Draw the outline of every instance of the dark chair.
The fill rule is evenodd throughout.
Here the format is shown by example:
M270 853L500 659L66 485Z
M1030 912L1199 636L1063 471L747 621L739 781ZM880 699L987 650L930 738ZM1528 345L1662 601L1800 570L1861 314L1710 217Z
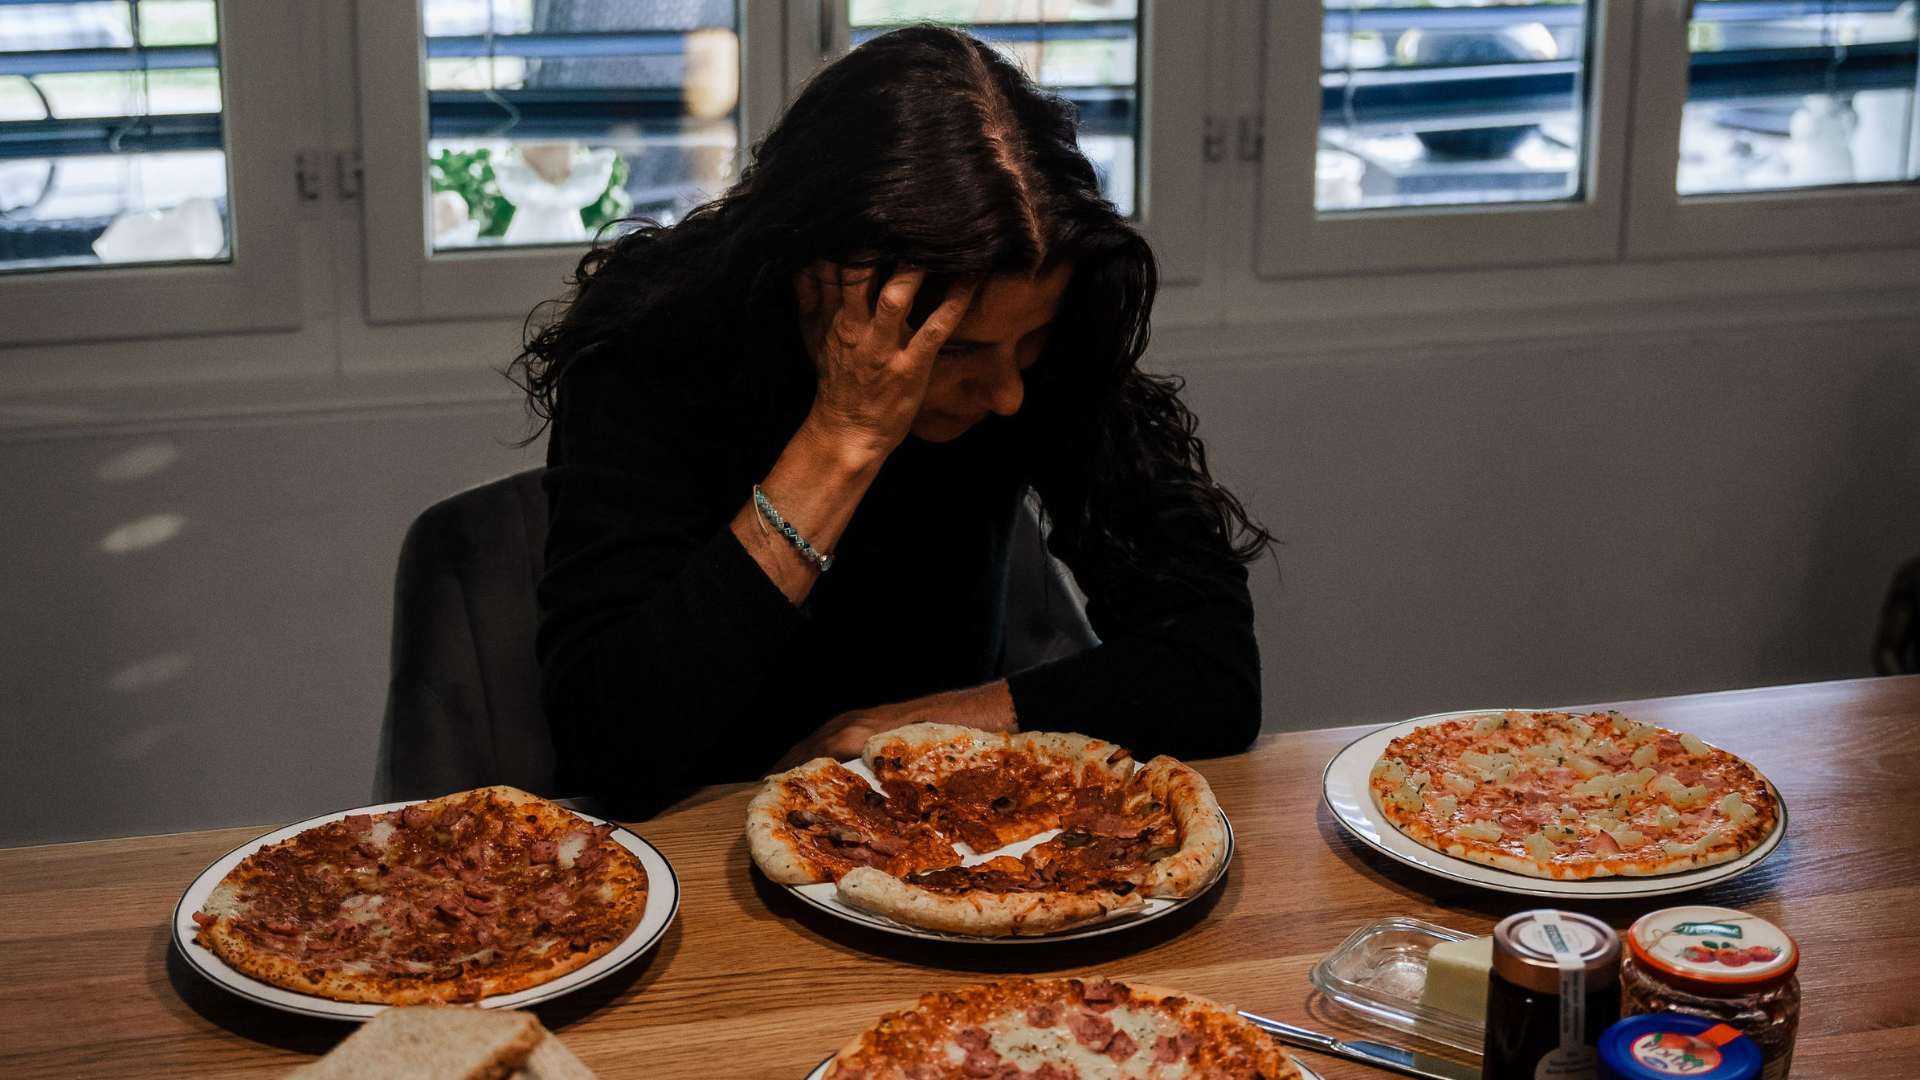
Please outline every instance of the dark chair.
M548 512L538 468L475 487L430 506L410 527L401 548L396 579L389 693L377 757L375 793L380 800L424 798L501 782L549 797L565 794L553 790L554 753L540 698L541 674L534 647L537 613L534 589L543 564ZM1010 555L1003 671L1017 671L1096 644L1077 594L1055 561L1046 555L1037 517L1029 506L1015 530Z
M1874 664L1877 674L1888 675L1920 673L1920 559L1913 559L1897 571L1884 602L1874 644Z

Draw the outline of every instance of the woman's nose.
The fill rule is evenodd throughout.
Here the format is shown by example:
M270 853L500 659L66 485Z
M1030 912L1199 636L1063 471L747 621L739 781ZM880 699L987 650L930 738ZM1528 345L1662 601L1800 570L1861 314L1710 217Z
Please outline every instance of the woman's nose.
M1014 353L1010 350L1004 355L995 355L984 381L988 408L997 415L1010 416L1018 411L1024 401L1024 382Z

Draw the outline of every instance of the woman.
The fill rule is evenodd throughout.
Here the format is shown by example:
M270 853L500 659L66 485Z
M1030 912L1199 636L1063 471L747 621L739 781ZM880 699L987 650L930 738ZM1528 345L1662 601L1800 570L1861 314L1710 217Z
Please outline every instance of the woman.
M547 478L551 521L538 644L562 790L591 792L623 816L644 816L674 797L669 788L748 778L822 754L853 757L870 734L925 719L997 730L1078 730L1150 752L1202 757L1243 750L1259 728L1258 661L1244 567L1269 539L1211 478L1175 384L1137 371L1155 287L1154 260L1144 240L1100 196L1069 110L972 36L921 26L878 37L820 73L799 96L732 191L671 227L644 226L582 259L573 296L516 363L536 413L552 421ZM1002 678L998 666L1009 532L1028 490L1037 495L1051 528L1049 547L1077 576L1102 643L1082 654Z

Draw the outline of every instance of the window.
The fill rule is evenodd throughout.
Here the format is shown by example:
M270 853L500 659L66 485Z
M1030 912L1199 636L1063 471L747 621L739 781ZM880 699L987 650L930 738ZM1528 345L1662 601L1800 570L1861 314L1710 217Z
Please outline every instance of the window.
M293 139L301 121L299 81L288 77L288 59L298 48L297 22L275 5L194 0L93 0L71 3L0 2L0 313L0 345L287 329L302 325L300 226Z
M1327 210L1568 199L1580 195L1588 5L1579 0L1513 4L1490 0L1326 0L1321 54L1320 150L1316 157L1315 206Z
M1641 256L1886 247L1920 243L1920 155L1914 91L1918 80L1914 0L1700 0L1690 5L1648 1L1641 6L1636 66L1627 254Z
M426 0L423 10L431 244L436 251L483 246L583 243L610 222L637 215L669 223L723 191L733 177L739 146L740 49L733 0L621 0L593 3L538 3L534 0Z
M633 215L671 222L725 190L737 174L746 145L779 108L787 40L782 4L723 0L383 0L354 7L367 259L367 316L373 323L525 316L536 303L559 296L589 240L611 222Z
M1699 0L1687 29L1691 76L1681 124L1677 190L1682 195L1907 180L1920 175L1920 119L1916 119L1916 8L1912 0Z
M1530 264L1610 258L1619 250L1635 0L1500 3L1495 0L1324 0L1314 4L1267 4L1262 92L1266 144L1260 160L1256 265L1262 277L1291 278L1333 273Z
M1138 88L1140 41L1138 0L847 0L850 44L855 46L897 25L928 21L960 26L990 43L1045 86L1074 103L1080 116L1079 145L1099 173L1103 194L1125 214L1135 213L1140 110Z
M228 173L223 124L218 24L214 0L120 0L109 2L0 4L0 198L0 273L136 262L223 260L228 258Z

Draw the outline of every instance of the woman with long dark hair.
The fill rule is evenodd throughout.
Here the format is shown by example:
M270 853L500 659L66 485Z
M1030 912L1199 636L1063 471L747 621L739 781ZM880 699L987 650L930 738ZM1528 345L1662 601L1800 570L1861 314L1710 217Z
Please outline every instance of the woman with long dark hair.
M644 224L581 260L572 294L515 363L534 410L551 423L546 480L551 520L538 647L563 792L593 794L625 815L651 813L679 786L744 779L821 754L853 757L870 734L925 719L999 730L1075 730L1151 752L1201 757L1241 751L1259 729L1259 665L1244 567L1270 539L1212 479L1176 382L1139 371L1157 277L1150 247L1099 193L1094 169L1076 148L1074 114L979 40L953 30L914 26L875 38L816 75L767 137L735 187L671 227ZM1101 644L1065 659L1003 676L999 664L1010 530L1029 491L1043 508L1051 551L1075 573Z

